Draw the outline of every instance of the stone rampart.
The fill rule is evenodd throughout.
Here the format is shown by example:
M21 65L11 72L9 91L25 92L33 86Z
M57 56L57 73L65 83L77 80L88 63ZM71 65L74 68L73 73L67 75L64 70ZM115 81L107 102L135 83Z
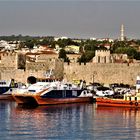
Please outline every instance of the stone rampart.
M27 83L27 78L30 76L34 76L40 78L41 78L45 77L45 73L46 75L45 71L39 70L40 71L33 70L29 70L25 71L23 70L17 69L15 70L10 70L0 71L0 79L8 80L11 79L15 79L15 81L25 83Z
M72 63L69 65L65 64L64 67L64 78L68 80L68 81L77 80L81 80L79 79L86 80L87 83L94 82L107 83L105 84L116 83L121 83L134 85L136 81L136 77L140 72L140 64L132 64L122 63L124 64L114 63L103 64L97 63L99 64L89 63L85 64L87 65L82 64L80 65L76 63Z
M5 67L2 65L1 64L0 71L0 79L5 79L5 80L13 78L14 79L19 82L23 82L26 83L27 77L32 75L38 77L44 77L47 69L52 69L54 70L54 74L58 77L65 77L63 78L69 81L83 79L81 80L86 80L87 83L94 82L107 83L105 84L115 83L119 83L130 84L134 85L136 81L136 77L139 73L140 75L140 63L134 63L130 64L126 63L121 64L117 63L86 63L86 65L83 64L83 62L80 66L78 63L70 63L70 65L69 66L66 62L63 66L63 62L60 60L57 59L53 62L51 61L45 65L42 63L34 64L36 63L31 63L29 64L33 64L33 68L31 65L28 65L28 69L24 70L17 69L11 66L12 67Z
M26 83L27 82L27 78L30 76L34 76L40 78L44 78L46 75L47 70L52 69L53 69L54 73L54 76L57 78L62 78L63 76L64 67L63 65L63 61L59 59L55 59L57 60L50 61L50 63L43 63L41 62L37 63L33 62L28 64L28 69L24 70L20 69L16 69L12 67L0 67L0 79L8 80L10 79L14 79L18 82Z
M2 53L1 56L1 61L0 65L4 66L5 67L13 67L17 69L17 53L13 52L5 52L7 53Z

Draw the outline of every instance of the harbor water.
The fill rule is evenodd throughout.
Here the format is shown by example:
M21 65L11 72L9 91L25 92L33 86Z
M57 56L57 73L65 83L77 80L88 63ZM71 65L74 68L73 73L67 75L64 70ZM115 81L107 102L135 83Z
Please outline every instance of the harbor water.
M134 110L121 108L117 108L107 107L109 108L101 107L97 107L96 104L76 104L56 105L36 107L32 108L28 106L17 106L16 102L4 101L0 101L0 140L12 140L10 139L17 140L55 140L140 140L140 110Z

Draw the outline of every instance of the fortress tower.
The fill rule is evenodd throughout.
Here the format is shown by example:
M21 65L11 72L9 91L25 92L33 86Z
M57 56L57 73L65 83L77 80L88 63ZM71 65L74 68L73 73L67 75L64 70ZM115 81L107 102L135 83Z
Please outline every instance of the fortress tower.
M124 25L122 23L121 27L121 31L120 29L121 32L120 39L122 41L124 41Z
M113 61L109 50L96 50L95 53L95 57L93 59L93 63L112 63Z

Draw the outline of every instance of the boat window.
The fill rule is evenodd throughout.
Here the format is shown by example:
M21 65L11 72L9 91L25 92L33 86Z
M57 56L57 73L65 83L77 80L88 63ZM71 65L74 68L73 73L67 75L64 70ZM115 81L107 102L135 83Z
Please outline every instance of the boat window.
M130 102L131 101L131 97L129 97Z
M5 82L0 82L1 85L5 85L7 83Z
M27 90L30 92L36 92L36 90Z
M86 94L86 91L82 92L85 94Z
M137 101L137 97L135 97L135 101Z
M125 95L125 100L127 100L127 97Z
M97 90L101 91L99 90L105 91L106 90L110 90L110 88L106 87L97 87Z
M77 96L77 91L72 91L72 96Z
M138 80L137 79L136 84L140 84L140 80Z

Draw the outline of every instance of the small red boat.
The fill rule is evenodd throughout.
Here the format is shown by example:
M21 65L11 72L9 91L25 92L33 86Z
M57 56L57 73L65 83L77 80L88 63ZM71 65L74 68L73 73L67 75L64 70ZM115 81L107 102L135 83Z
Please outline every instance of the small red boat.
M109 107L118 107L133 108L140 108L140 76L137 76L136 87L136 91L132 92L134 93L124 94L123 99L118 99L103 97L96 97L96 102L98 106Z
M120 107L135 108L140 108L140 95L136 94L138 95L132 96L130 96L124 95L124 98L122 99L118 99L103 97L97 97L96 100L97 106L102 106L106 107L104 106L113 107Z

